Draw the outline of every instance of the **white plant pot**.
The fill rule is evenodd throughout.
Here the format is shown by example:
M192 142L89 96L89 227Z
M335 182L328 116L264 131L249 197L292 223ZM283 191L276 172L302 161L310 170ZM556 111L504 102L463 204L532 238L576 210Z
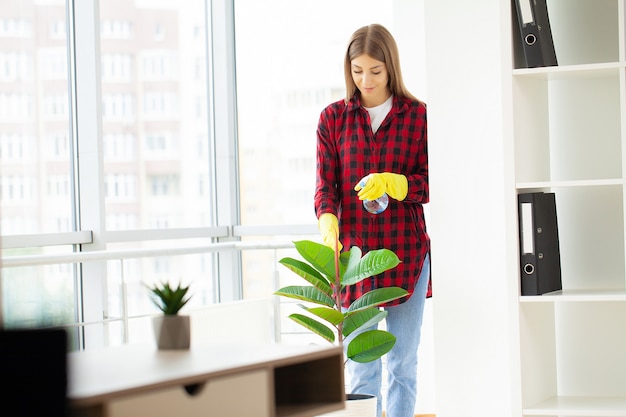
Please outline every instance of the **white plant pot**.
M323 414L316 417L376 417L377 407L377 399L374 395L351 394L346 395L345 409Z
M190 326L190 317L186 315L159 315L153 317L153 327L156 343L159 350L168 350L172 349L179 350L190 348L191 331Z

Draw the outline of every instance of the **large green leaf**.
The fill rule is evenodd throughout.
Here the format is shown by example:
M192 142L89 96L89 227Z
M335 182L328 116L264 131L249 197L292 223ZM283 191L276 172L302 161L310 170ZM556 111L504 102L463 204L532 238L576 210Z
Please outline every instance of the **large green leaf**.
M335 333L329 328L327 326L308 316L295 313L289 316L289 318L311 331L317 334L333 344L335 341Z
M335 283L335 254L334 250L321 243L308 240L302 240L294 242L295 247L299 254L314 268L326 276L329 282ZM340 276L342 273L340 264L340 266Z
M381 288L375 289L365 294L351 304L347 311L352 312L378 306L385 303L398 299L408 294L407 290L397 287L388 287L386 288Z
M364 279L381 273L397 266L401 262L393 251L386 249L380 249L369 251L364 257L360 257L361 250L355 246L350 249L351 255L347 268L342 277L342 285L349 286L357 283Z
M362 328L368 328L381 321L388 315L387 311L376 308L368 308L370 309L360 310L351 314L347 313L342 330L343 336L346 337L355 331Z
M347 357L356 362L363 363L370 362L379 358L390 351L396 343L396 337L387 331L379 330L369 330L358 335L350 342L347 348Z
M317 288L312 286L287 286L278 290L273 294L286 297L305 301L334 308L335 304L333 298Z
M323 307L309 307L302 305L298 305L307 311L312 314L328 322L334 326L336 326L344 320L344 314L335 308Z
M322 291L329 295L332 295L332 291L328 279L310 265L299 260L287 257L280 260L279 263L283 265Z
M344 314L336 304L336 294L344 288L398 266L400 261L393 251L385 249L373 250L362 256L362 250L356 245L338 255L339 264L335 266L336 256L334 250L323 244L312 241L304 240L294 242L296 249L303 259L284 258L279 262L309 282L313 286L293 286L281 288L274 294L318 304L314 307L300 306L307 311L307 315L292 314L290 318L312 332L335 344L338 328L342 329L343 337L371 327L385 318L388 312L378 309L379 306L407 295L406 291L397 287L383 288L371 291L356 300ZM347 345L347 353L349 358L358 362L368 362L379 358L388 352L395 343L395 337L388 332L380 330L366 330ZM340 274L336 278L337 268Z

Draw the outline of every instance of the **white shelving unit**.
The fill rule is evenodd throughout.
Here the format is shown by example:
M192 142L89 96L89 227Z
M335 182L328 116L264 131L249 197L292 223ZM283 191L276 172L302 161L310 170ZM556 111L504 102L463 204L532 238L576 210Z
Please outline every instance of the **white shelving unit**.
M534 191L553 191L556 196L560 243L563 290L543 296L519 296L522 412L524 416L626 416L626 258L625 254L626 116L626 8L624 0L548 0L548 9L559 66L513 70L513 116L516 189L518 193Z
M547 0L558 66L524 69L516 59L520 54L511 0L424 0L426 47L425 57L429 119L430 219L429 230L432 240L433 322L437 417L477 416L488 417L558 416L563 417L626 417L626 0ZM554 192L557 200L563 291L541 296L520 296L520 280L517 194L534 191Z

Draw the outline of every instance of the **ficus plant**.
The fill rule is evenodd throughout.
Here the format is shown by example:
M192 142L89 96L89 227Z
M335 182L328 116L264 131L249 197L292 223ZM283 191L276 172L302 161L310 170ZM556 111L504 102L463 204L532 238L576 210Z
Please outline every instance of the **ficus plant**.
M343 345L344 339L355 331L368 328L381 321L387 316L387 312L379 308L381 305L408 295L407 291L398 287L378 288L364 294L356 300L346 309L342 309L341 296L343 289L375 275L396 267L401 262L393 251L386 249L371 250L363 256L361 248L354 246L340 254L324 244L307 240L293 242L297 251L304 260L287 257L283 258L278 262L305 280L309 285L283 287L274 294L303 301L307 304L299 304L306 314L295 313L288 316L292 320L333 344ZM364 331L351 339L345 350L347 358L362 363L373 361L381 357L392 349L396 341L395 336L386 330L371 329Z

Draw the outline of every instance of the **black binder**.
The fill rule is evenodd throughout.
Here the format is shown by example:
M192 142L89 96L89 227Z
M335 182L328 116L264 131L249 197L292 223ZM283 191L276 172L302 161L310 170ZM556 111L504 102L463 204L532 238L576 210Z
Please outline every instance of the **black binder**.
M526 65L529 68L547 66L558 66L550 24L546 0L513 0L515 3L514 11L516 15L519 26L522 49Z
M521 295L540 295L562 289L561 271L557 216L555 194L551 193L536 192L532 193L518 194L518 202L521 278Z

